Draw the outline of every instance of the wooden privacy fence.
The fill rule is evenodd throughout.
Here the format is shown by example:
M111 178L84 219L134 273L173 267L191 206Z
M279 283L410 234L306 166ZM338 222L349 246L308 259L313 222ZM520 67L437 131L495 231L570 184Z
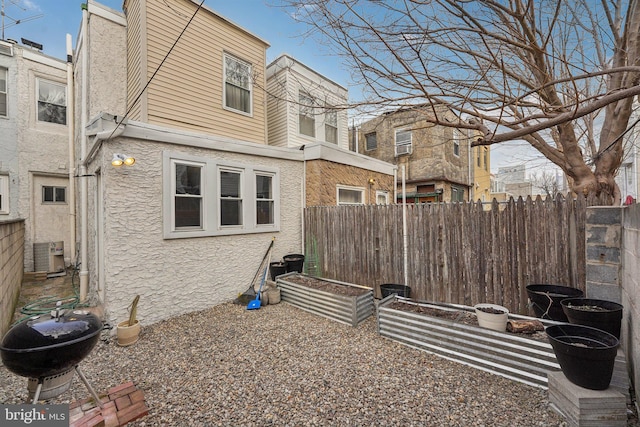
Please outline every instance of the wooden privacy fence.
M427 204L407 206L407 282L413 299L471 305L486 302L503 305L514 313L529 314L526 285L546 282L585 289L585 215L587 203L584 199L566 200L560 195L557 199L526 198L499 204L494 200L490 210L485 210L481 203ZM363 206L309 207L304 212L306 267L310 274L376 288L385 283L404 284L404 268L403 205L367 205Z

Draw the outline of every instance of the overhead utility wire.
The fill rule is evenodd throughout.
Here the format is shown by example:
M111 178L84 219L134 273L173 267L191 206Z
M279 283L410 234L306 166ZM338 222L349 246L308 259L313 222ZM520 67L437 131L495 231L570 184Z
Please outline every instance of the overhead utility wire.
M132 103L121 120L117 124L116 126L107 139L110 139L119 127L126 119L134 106L135 106L154 78L161 68L185 32L195 17L198 12L204 4L205 0L202 0L185 26L165 56L139 94Z

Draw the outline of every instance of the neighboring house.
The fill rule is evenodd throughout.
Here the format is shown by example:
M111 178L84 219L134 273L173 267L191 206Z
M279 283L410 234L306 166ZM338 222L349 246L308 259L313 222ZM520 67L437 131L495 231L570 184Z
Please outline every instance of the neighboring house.
M394 166L346 151L335 144L315 141L305 145L304 149L268 145L265 84L267 42L203 6L145 92L141 91L201 2L189 0L125 0L122 14L89 0L80 34L75 60L78 130L76 157L80 184L79 201L81 215L79 230L82 263L80 277L81 292L105 304L108 318L114 322L124 320L127 308L135 296L140 294L139 317L142 323L150 323L231 300L247 289L273 236L276 240L272 259L303 251L301 214L305 205L305 191L324 204L324 189L332 189L330 204L342 202L356 203L359 189L393 189ZM328 170L329 165L336 166L337 174L317 177L317 164ZM135 158L133 165L114 166L112 160ZM351 184L357 192L341 192L340 182ZM356 180L343 176L346 169L358 175ZM362 203L370 201L370 194L360 195Z
M46 271L52 274L63 272L66 263L73 259L70 214L69 147L69 133L67 109L68 100L66 62L45 55L30 47L23 46L14 42L0 41L0 220L20 218L25 219L24 271Z
M298 147L315 142L325 142L334 144L348 151L348 134L347 111L344 107L348 104L348 93L347 89L316 72L288 55L283 54L267 66L267 91L268 145L287 147Z
M525 199L533 194L533 184L526 176L526 164L521 164L499 168L495 179L504 185L504 192L508 194L515 199L521 197Z
M470 200L475 202L480 201L484 203L492 202L491 193L490 146L477 146L472 148L473 176L474 184Z
M623 160L616 177L616 182L620 188L621 196L621 202L624 204L629 202L633 202L637 203L640 199L640 129L636 124L632 129L625 137L624 144L624 151ZM634 108L634 117L638 119L638 108Z
M426 121L423 115L428 113L426 109L415 108L389 112L361 124L358 130L358 152L397 165L400 178L403 167L405 175L406 201L412 203L463 201L469 200L470 185L473 181L473 170L470 164L469 138L466 133L452 127L434 125ZM401 183L398 182L397 199L401 199ZM456 119L451 112L450 120Z

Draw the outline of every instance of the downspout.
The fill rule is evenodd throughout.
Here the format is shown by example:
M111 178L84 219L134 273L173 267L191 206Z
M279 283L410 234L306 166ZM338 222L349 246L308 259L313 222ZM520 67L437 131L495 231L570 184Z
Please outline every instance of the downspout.
M404 281L404 285L408 287L408 247L407 224L407 217L406 194L406 185L405 170L405 166L403 163L402 168L402 212L403 216L402 221L403 231L402 229L403 237L403 259Z
M473 162L472 153L471 138L468 137L468 171L469 193L469 202L475 201L475 184L474 182L475 178L472 174L472 160ZM468 136L468 131L467 134Z
M82 4L82 59L81 64L82 68L81 77L81 122L80 139L81 151L80 155L81 159L80 171L81 219L81 252L80 256L81 260L80 279L80 302L84 302L87 298L89 285L88 268L88 220L87 216L88 208L88 195L86 157L87 146L86 135L87 117L88 113L87 111L88 57L87 59L88 52L87 41L88 15L87 4Z
M75 193L75 162L74 145L75 123L74 111L75 101L73 75L73 61L72 40L70 34L66 34L67 66L67 84L68 96L67 109L68 125L69 129L68 133L69 167L69 226L70 230L69 234L70 252L71 254L70 259L71 265L75 265L76 261L76 216Z

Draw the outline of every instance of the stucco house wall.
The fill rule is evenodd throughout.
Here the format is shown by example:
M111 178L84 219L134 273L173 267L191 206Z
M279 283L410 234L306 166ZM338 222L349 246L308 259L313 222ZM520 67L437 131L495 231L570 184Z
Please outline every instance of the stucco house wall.
M146 324L232 300L248 288L272 237L276 238L272 259L277 259L289 253L299 253L302 249L301 233L302 221L303 156L299 150L277 148L201 134L186 133L178 130L129 121L122 136L98 143L95 156L89 165L89 173L95 176L92 182L92 195L88 214L91 232L90 247L97 247L90 252L91 290L103 296L109 320L121 321L127 317L126 309L136 295L141 295L138 310L140 322ZM185 158L208 159L235 165L249 165L278 171L279 228L275 231L187 238L165 238L163 226L168 219L163 214L164 205L171 196L166 193L163 172L167 152ZM133 166L116 168L110 164L113 153L123 151L137 160ZM207 175L206 185L215 181L215 175ZM98 120L95 124L102 126L111 122ZM100 267L102 253L104 265Z

